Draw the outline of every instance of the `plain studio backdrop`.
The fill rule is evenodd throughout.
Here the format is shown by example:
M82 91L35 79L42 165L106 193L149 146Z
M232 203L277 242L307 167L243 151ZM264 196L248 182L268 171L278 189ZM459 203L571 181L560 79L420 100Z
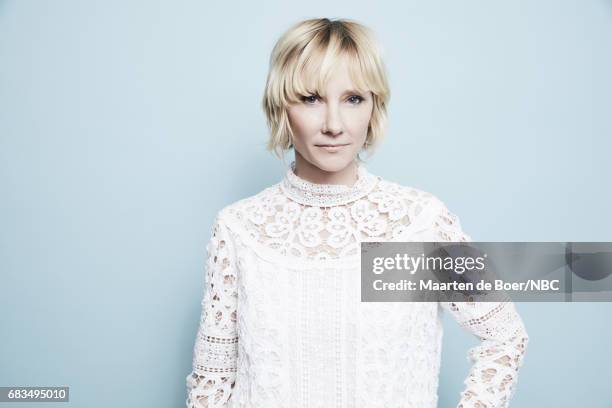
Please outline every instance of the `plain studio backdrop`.
M212 2L206 1L0 1L0 386L69 386L71 407L183 407L204 284L205 248L214 216L220 208L278 182L284 174L283 164L264 150L268 132L260 105L270 51L279 35L296 21L313 17L352 18L373 28L382 46L391 84L390 120L385 142L367 165L373 174L435 193L459 216L466 232L476 241L612 241L611 193L612 107L612 4L609 0L407 1ZM511 407L612 407L611 382L612 303L518 303L531 341ZM466 351L478 342L446 315L439 407L455 407L469 368Z

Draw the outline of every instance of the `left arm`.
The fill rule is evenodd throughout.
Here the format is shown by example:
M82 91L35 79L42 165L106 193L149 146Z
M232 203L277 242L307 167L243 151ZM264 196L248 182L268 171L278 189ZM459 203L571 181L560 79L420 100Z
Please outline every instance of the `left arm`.
M511 299L499 302L440 302L443 309L449 311L462 327L480 339L480 344L470 349L467 355L473 364L464 382L465 387L461 394L461 399L456 408L507 408L517 383L518 373L524 358L529 338L522 320ZM421 237L420 241L440 241L469 242L472 238L463 232L458 217L449 211L438 199L434 204L438 206L432 228Z

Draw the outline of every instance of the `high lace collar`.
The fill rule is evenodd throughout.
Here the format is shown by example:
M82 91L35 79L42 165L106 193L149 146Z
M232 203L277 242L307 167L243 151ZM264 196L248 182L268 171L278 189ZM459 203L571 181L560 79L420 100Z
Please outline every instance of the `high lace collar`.
M358 180L351 186L335 184L320 184L307 181L299 177L295 173L295 161L293 161L287 170L284 178L280 184L281 189L290 199L301 204L320 207L328 207L342 205L359 199L367 195L376 185L378 178L368 172L366 168L360 163L358 165Z

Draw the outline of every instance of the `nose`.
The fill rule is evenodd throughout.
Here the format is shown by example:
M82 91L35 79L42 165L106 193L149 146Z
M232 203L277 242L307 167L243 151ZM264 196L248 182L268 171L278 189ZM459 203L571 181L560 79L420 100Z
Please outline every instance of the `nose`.
M326 113L322 131L325 134L331 135L333 136L341 134L343 130L342 127L342 120L339 109L335 104L329 103L326 109Z

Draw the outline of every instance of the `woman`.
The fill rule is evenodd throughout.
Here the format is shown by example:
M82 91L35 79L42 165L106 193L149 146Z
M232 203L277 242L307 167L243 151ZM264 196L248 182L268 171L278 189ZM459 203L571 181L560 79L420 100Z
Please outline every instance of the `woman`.
M371 153L383 136L389 92L384 67L370 31L356 22L346 20L310 19L295 25L280 38L272 53L263 104L271 132L269 149L281 154L293 147L296 158L279 183L224 208L217 214L208 246L207 286L202 303L202 316L194 350L193 370L187 377L187 407L407 407L430 408L436 406L442 335L441 311L448 310L463 326L481 339L481 344L469 351L473 363L458 406L487 408L507 406L514 389L528 340L525 328L512 303L360 302L360 241L469 241L456 216L434 195L414 188L402 186L368 173L359 155L361 151Z

